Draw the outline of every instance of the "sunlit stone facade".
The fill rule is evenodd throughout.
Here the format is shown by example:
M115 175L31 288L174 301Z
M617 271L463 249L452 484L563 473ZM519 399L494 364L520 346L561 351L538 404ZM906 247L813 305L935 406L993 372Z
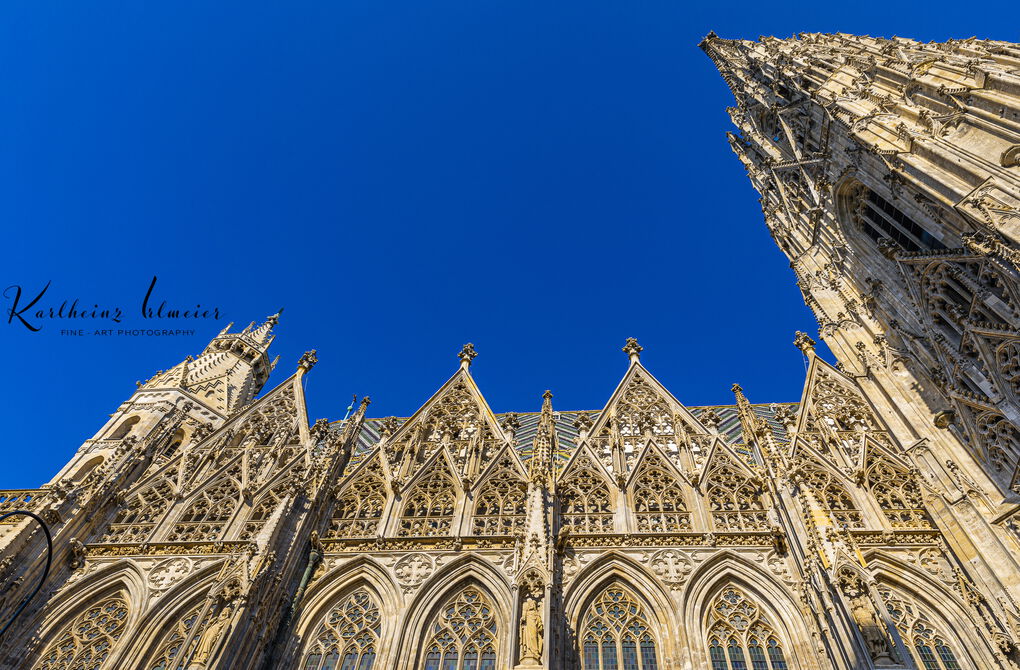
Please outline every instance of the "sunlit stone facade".
M607 379L605 406L587 411L557 411L548 392L524 412L494 414L471 375L474 348L467 344L451 377L409 417L368 418L368 398L341 420L308 421L302 382L317 360L313 351L301 358L293 375L263 395L276 316L236 333L228 326L201 354L147 380L42 489L0 492L0 509L30 508L49 521L56 545L51 579L0 645L0 666L38 670L103 669L501 670L510 668L598 670L743 670L905 668L942 670L1020 667L1020 536L1017 528L1020 395L1018 247L1020 232L1020 46L971 40L941 45L825 34L745 43L709 36L702 44L736 95L732 143L760 193L767 223L790 262L839 367L817 357L810 337L795 336L808 368L800 401L754 404L737 385L732 406L685 407L645 368L637 341L627 340L617 386ZM0 611L7 613L34 585L41 568L41 534L29 521L13 521L0 526Z

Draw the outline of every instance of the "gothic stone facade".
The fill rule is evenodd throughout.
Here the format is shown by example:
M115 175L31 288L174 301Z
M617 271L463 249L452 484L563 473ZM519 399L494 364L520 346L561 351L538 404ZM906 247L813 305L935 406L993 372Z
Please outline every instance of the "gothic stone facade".
M229 326L202 352L143 384L42 489L0 492L0 509L28 508L48 519L55 536L54 568L44 590L0 643L0 666L35 670L112 669L494 670L498 669L653 670L1020 669L1020 537L1014 515L1020 508L1020 282L1020 46L972 39L940 45L829 34L735 42L709 35L702 44L736 96L731 143L759 191L767 225L790 261L838 367L821 360L806 334L795 338L809 365L798 403L753 404L736 385L730 407L685 407L644 368L636 340L626 343L629 367L601 410L556 412L549 392L532 413L493 414L469 372L475 350L466 345L454 375L409 418L366 419L367 398L342 421L307 421L302 381L317 359L306 353L292 376L256 400L274 365L267 356L277 318L232 334ZM0 524L0 611L6 613L33 588L42 568L42 536L29 520Z

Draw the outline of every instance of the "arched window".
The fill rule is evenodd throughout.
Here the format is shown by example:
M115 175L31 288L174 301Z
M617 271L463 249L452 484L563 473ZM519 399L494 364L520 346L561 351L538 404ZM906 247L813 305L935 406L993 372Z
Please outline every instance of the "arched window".
M106 599L87 609L64 627L45 649L33 670L98 670L103 667L112 650L122 635L126 626L129 610L128 602L120 595Z
M381 619L378 605L374 598L364 589L359 589L348 596L327 614L324 620L317 628L302 665L302 670L372 670L378 652L381 627Z
M164 458L168 458L172 457L183 442L185 438L185 432L183 428L179 428L175 433L165 448L161 452L160 457Z
M712 470L708 477L707 491L711 509L714 527L718 530L745 531L769 530L768 519L758 493L758 487L751 478L733 464L725 461Z
M881 457L873 457L867 471L866 482L893 528L927 528L931 526L928 515L924 507L921 493L917 483L909 473L900 468L894 466Z
M509 459L505 459L487 479L476 496L473 524L473 533L481 535L512 535L516 530L524 525L527 499L527 485Z
M153 661L148 664L149 670L178 670L187 666L190 655L198 641L197 630L195 635L192 634L198 621L203 605L199 604L182 617L176 621L171 629L159 643ZM184 646L187 642L189 648L185 653Z
M342 490L334 508L328 532L328 537L370 537L375 535L386 504L386 491L382 467L376 456L358 476Z
M707 641L711 670L788 670L789 666L783 650L783 644L769 622L760 611L760 607L741 590L735 587L726 587L716 598L710 610Z
M690 514L685 503L685 496L678 480L669 470L665 462L654 452L649 452L640 466L640 470L636 478L633 497L639 532L668 532L687 531L691 529Z
M236 484L230 477L224 477L220 482L202 491L191 503L174 525L168 540L172 542L179 541L213 541L221 539L227 523L231 518L241 496Z
M878 589L885 603L891 619L899 631L904 642L923 670L961 670L961 665L949 639L937 629L934 618L920 603L887 585L882 584Z
M127 543L143 542L149 539L155 525L169 507L173 499L173 489L170 483L164 479L131 497L126 506L121 507L109 528L100 541L106 543L120 542Z
M815 496L818 502L831 519L833 523L840 527L855 528L862 528L862 516L849 492L832 473L824 470L813 468L804 473L802 485Z
M987 412L980 415L976 421L977 430L987 449L987 461L991 468L991 475L1007 486L1011 483L1012 475L1017 463L1020 452L1020 432L1006 419L1001 415L995 413Z
M414 537L450 535L456 498L454 485L450 478L438 469L434 470L417 483L409 493L403 506L398 532L398 536L410 536Z
M843 190L843 203L846 211L859 230L876 242L889 238L908 252L945 249L945 245L888 201L859 182L855 182Z
M473 586L469 586L447 601L437 613L428 630L422 666L423 670L495 670L500 641L496 617L491 604L481 590Z
M108 439L115 440L123 439L129 435L136 424L140 421L140 417L136 416L133 416L122 422Z
M241 535L239 540L248 540L254 538L283 501L288 494L289 482L285 482L272 489L262 496L252 509L244 525Z
M656 637L640 602L625 587L617 583L608 587L592 602L581 621L578 638L581 652L583 670L659 670Z
M593 469L589 462L574 470L558 485L557 490L562 512L562 524L569 527L573 533L585 534L613 532L613 512L608 489L604 481Z

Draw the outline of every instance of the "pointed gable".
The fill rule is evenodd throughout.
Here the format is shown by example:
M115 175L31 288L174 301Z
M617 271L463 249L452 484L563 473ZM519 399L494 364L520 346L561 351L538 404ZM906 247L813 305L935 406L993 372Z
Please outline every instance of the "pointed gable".
M482 477L473 496L474 502L472 529L475 534L486 535L511 535L524 526L528 491L528 484L520 461L513 449L506 446Z
M639 532L681 532L691 530L691 518L686 500L690 487L669 461L662 455L654 444L649 444L636 467L629 487L632 493Z
M399 462L408 457L419 464L431 458L440 447L446 447L460 474L466 474L472 455L477 454L482 463L487 463L507 441L498 421L466 369L462 367L412 416L400 425L386 443L386 450L391 454L391 462Z
M452 524L457 498L460 493L455 483L456 477L447 456L445 449L440 449L408 485L401 498L402 506L397 535L403 537L447 536L452 534Z
M680 449L703 448L709 430L638 362L634 361L591 427L589 441L593 451L610 472L616 469L612 457L612 447L615 440L620 445L623 469L627 472L631 472L638 457L647 442L653 442L672 460L678 464Z
M563 525L569 526L574 533L599 533L612 532L614 526L613 513L613 489L604 469L600 466L585 444L582 444L575 453L570 462L561 475L556 485L556 493L560 503Z

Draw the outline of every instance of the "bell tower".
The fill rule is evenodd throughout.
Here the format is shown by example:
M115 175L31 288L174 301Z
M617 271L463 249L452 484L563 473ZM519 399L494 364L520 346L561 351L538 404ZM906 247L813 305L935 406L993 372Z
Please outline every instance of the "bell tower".
M1016 44L971 38L938 44L837 34L802 34L790 39L728 40L709 33L700 45L718 68L737 101L728 111L737 129L728 139L758 192L766 224L777 244L788 256L805 300L819 320L821 334L845 371L855 378L908 444L923 444L934 456L930 470L945 478L944 465L950 460L985 483L983 487L999 503L1020 503L1020 102L1020 49Z

